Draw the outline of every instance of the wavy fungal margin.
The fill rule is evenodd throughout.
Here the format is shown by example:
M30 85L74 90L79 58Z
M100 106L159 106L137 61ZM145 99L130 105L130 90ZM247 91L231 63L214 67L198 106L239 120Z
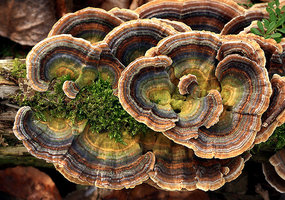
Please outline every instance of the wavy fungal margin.
M194 30L204 30L211 31L216 33L220 33L224 26L231 20L235 17L242 15L246 10L233 1L227 0L185 0L181 1L163 0L155 0L145 4L134 10L139 14L140 18L155 18L168 19L182 22L189 26Z
M148 173L153 169L155 161L154 153L150 152L143 154L137 138L133 138L126 133L124 139L128 145L119 144L119 143L114 144L107 134L102 134L91 132L87 122L80 129L74 128L80 132L73 135L73 125L66 120L56 119L51 119L47 122L43 122L33 119L32 111L30 107L26 106L19 109L16 116L13 130L18 139L20 139L31 154L38 158L44 159L48 162L54 163L59 171L69 180L80 184L93 185L104 188L115 189L131 188L145 181L149 178Z
M98 8L93 8L90 7L83 9L73 13L69 13L65 15L60 19L54 25L49 33L48 37L63 34L71 34L73 37L82 38L93 43L103 40L106 35L114 28L120 25L123 21L118 17L112 14L112 12L108 12L102 9Z
M153 133L144 136L140 141L144 147L144 149L152 150L156 158L156 160L153 171L149 172L150 179L154 182L151 184L161 189L173 191L182 190L186 190L191 191L196 189L200 189L205 191L218 189L223 186L227 182L229 182L237 178L241 173L249 155L247 154L228 159L202 159L195 156L193 150L181 145L175 143L160 133Z
M175 142L191 148L197 156L204 158L219 158L223 159L238 156L250 148L254 141L255 137L261 126L261 116L268 108L272 91L265 64L264 54L259 45L249 38L242 39L241 36L220 36L210 32L201 31L194 31L172 35L165 38L159 42L157 46L147 51L145 58L136 60L121 73L125 75L119 80L120 101L124 108L137 120L144 123L154 130L163 132L169 138ZM172 63L159 69L154 67L154 59L162 58L163 55L171 59ZM167 127L155 122L160 122L161 117L169 123ZM187 94L187 89L194 91ZM190 77L196 77L193 81ZM150 85L147 80L152 81ZM254 51L259 55L254 55Z
M118 94L119 100L124 109L133 117L138 121L144 123L148 126L154 130L160 132L174 127L177 120L176 114L170 109L166 107L160 112L159 108L157 108L153 102L147 100L149 93L139 92L140 88L139 89L140 85L132 85L137 83L136 78L137 74L140 79L139 73L145 70L147 72L152 70L156 71L161 74L159 78L152 81L157 83L161 82L161 88L153 88L154 91L156 91L166 87L166 95L171 89L172 84L166 79L168 78L166 73L164 73L164 69L171 64L171 60L165 56L161 56L159 57L143 57L139 58L134 61L123 71L121 76L119 80L118 90ZM152 85L147 83L147 80L151 81L147 76L144 81L146 89L152 87ZM171 118L167 117L171 115ZM135 93L138 92L138 94Z

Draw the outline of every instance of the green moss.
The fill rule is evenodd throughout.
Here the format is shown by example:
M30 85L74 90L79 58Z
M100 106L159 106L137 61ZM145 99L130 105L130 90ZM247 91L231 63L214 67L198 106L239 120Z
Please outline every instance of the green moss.
M275 152L285 147L285 124L284 124L280 126L276 128L276 129L269 139L267 141L257 145L253 148L252 153L255 153L269 151L273 151Z
M91 130L99 133L108 132L110 138L113 138L117 142L125 143L123 141L122 132L126 131L133 136L140 133L146 133L148 130L147 126L136 121L123 109L117 97L113 95L113 91L110 83L101 79L101 78L82 89L74 100L69 99L64 93L62 89L62 86L65 80L71 80L70 76L64 76L56 80L53 80L50 85L50 90L46 92L35 92L35 94L29 97L21 93L13 97L17 104L21 106L30 106L33 110L36 118L42 121L46 121L46 111L51 117L58 118L67 118L74 122L78 120L82 120L87 119L90 125ZM22 74L23 66L16 63L15 68L11 71L16 78L25 77L25 74Z
M25 63L23 63L16 58L15 60L14 58L13 65L13 69L11 71L11 76L13 76L13 77L18 79L19 78L25 78L26 76L26 67Z

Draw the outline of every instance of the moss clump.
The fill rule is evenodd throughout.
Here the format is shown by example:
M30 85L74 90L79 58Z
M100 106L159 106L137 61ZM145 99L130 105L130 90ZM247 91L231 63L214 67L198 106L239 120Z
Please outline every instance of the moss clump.
M19 59L15 58L17 59L14 59L13 63L13 67L11 71L11 74L9 75L13 76L13 77L18 79L19 78L25 78L26 76L26 67L25 63L22 63Z
M285 124L284 124L280 126L276 128L276 129L274 132L267 141L257 145L252 149L252 153L265 152L265 151L270 152L274 151L275 152L285 147Z
M273 134L268 140L269 141L265 142L265 145L270 146L275 148L275 151L277 151L283 148L284 146L285 148L285 124L282 125L278 127L277 127Z
M113 138L117 142L123 143L122 131L126 131L133 136L140 133L145 133L149 130L147 126L134 120L122 107L117 97L113 95L113 91L110 83L99 78L98 80L87 86L82 89L74 100L69 99L64 93L62 89L62 86L65 80L71 80L70 76L64 76L51 82L49 90L46 92L35 92L34 95L28 95L20 93L11 98L20 106L30 106L34 112L34 116L41 121L46 121L46 117L47 111L49 116L56 118L65 118L69 119L73 122L81 120L87 119L91 130L98 133L108 132L110 138ZM25 65L15 60L14 68L10 74L16 78L21 78L26 77Z

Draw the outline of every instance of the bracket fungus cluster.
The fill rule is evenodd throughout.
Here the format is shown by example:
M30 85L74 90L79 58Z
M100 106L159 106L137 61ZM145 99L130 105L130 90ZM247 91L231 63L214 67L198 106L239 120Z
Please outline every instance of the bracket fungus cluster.
M97 81L98 77L111 82L113 95L117 96L122 108L126 111L137 121L149 126L148 133L133 136L125 130L121 132L125 144L115 143L103 130L99 133L91 129L89 119L54 118L49 116L49 109L44 113L48 118L44 121L36 118L32 107L24 106L18 110L13 130L16 136L22 141L32 155L52 163L68 179L76 183L114 189L131 188L146 181L164 190L216 190L239 176L249 156L247 151L257 144L267 140L276 128L285 122L285 80L282 76L285 68L284 53L285 45L281 45L254 35L240 32L254 20L266 17L262 10L246 10L230 0L186 0L182 1L154 0L138 8L134 11L116 8L108 12L101 9L88 8L64 16L54 25L48 37L36 45L27 56L27 78L34 90L41 92L52 90L51 81L67 74L70 78L64 82L62 88L69 101L75 101L83 88Z
M197 156L205 158L227 158L239 155L251 146L261 125L261 117L269 105L270 97L272 93L268 76L264 63L250 60L245 52L245 56L237 55L234 51L224 57L226 45L231 45L232 49L239 50L240 46L232 36L232 44L226 39L223 44L223 39L213 33L207 32L187 32L173 35L160 41L158 45L148 51L145 58L139 58L128 66L122 73L119 83L119 98L122 105L135 119L146 124L155 131L161 132L178 144L184 145L194 150ZM244 41L243 47L257 48L253 51L261 53L257 57L265 56L258 46L252 46ZM182 87L187 87L183 90L195 90L194 95L183 95ZM183 76L190 74L194 80ZM222 60L216 60L216 56Z

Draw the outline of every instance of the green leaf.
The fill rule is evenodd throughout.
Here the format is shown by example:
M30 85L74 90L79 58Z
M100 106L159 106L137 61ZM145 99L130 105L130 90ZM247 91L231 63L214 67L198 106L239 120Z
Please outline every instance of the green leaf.
M285 4L281 9L281 11L285 11Z
M285 25L285 14L283 15L282 15L281 19L283 22L282 26L283 25Z
M251 32L257 35L262 36L263 36L258 29L254 28L251 28Z
M281 41L281 38L274 38L274 40L278 43L282 42Z
M268 28L270 23L267 19L263 19L263 23L265 28L267 29Z
M285 34L285 28L280 28L282 29L277 29L277 31L278 31Z
M267 7L266 9L269 14L269 21L276 21L276 15L273 9L274 8L271 8Z
M284 22L285 19L285 18L283 19L284 18L280 18L280 20L279 18L276 24L276 28L277 27L281 26Z
M258 28L259 28L263 35L264 33L265 35L264 27L263 29L263 24L259 21L257 21Z
M276 9L276 13L278 17L280 16L281 12L280 8L277 7Z
M274 9L273 5L274 7L274 2L273 1L268 3L268 7Z
M283 36L279 33L275 33L271 35L271 38L279 38Z
M266 34L270 34L276 27L275 28L276 23L272 21L272 23L271 21L267 30Z
M280 3L279 4L279 0L275 0L276 7L279 7Z
M266 11L270 14L275 14L273 10L273 8L267 7L266 6Z
M274 13L269 13L270 21L272 22L276 22L277 20L276 14Z

